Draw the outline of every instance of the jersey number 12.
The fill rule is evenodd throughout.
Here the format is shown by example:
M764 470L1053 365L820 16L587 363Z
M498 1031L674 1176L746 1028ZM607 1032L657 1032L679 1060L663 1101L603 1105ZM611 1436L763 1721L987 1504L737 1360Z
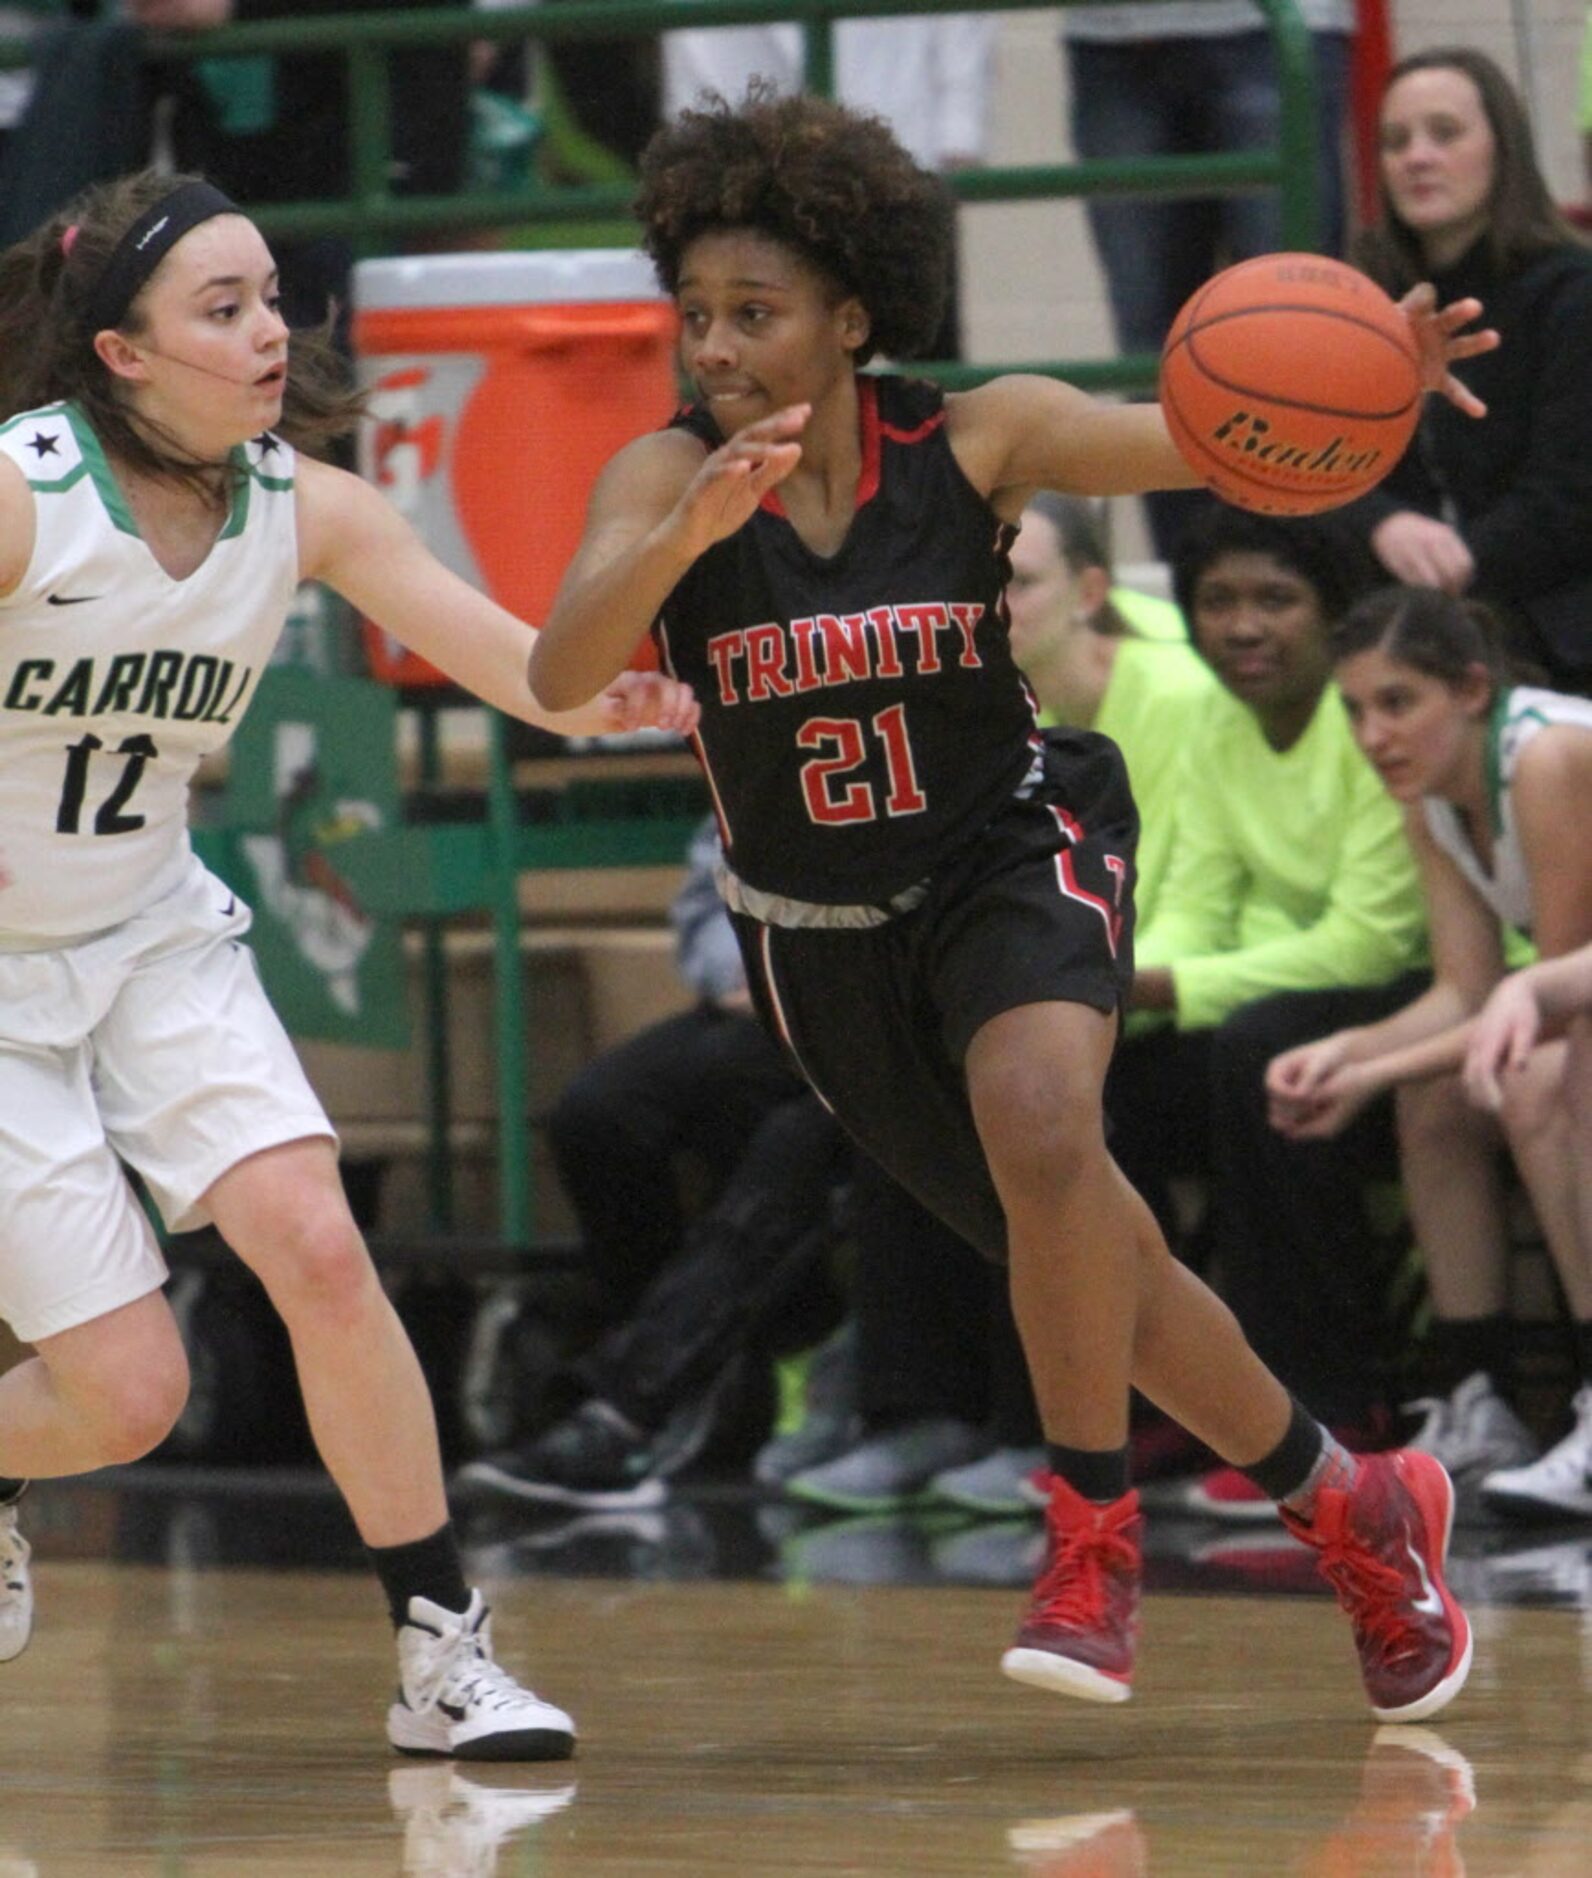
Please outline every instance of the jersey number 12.
M95 811L91 833L98 835L112 835L134 831L145 826L144 815L123 813L149 761L159 754L151 737L141 733L126 738L110 753L127 759L116 784ZM89 732L78 743L68 746L66 767L55 830L66 835L79 833L92 756L105 748L101 739Z

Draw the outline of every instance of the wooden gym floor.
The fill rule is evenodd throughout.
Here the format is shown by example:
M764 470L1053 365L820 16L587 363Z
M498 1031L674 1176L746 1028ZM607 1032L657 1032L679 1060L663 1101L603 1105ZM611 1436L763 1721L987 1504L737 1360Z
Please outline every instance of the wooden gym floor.
M393 1665L380 1603L340 1509L313 1475L206 1476L147 1468L36 1491L28 1503L40 1616L33 1648L0 1671L0 1878L573 1878L578 1875L1006 1874L1008 1878L1276 1878L1587 1878L1592 1872L1592 1531L1458 1531L1454 1575L1477 1626L1476 1666L1468 1690L1436 1726L1378 1730L1362 1707L1345 1624L1267 1529L1246 1536L1153 1516L1142 1675L1132 1703L1111 1709L1067 1702L1004 1682L995 1669L1029 1576L1036 1529L933 1521L815 1521L711 1489L657 1513L533 1524L486 1508L463 1511L472 1566L493 1597L503 1660L577 1715L584 1735L576 1761L537 1769L406 1762L388 1754L380 1727Z

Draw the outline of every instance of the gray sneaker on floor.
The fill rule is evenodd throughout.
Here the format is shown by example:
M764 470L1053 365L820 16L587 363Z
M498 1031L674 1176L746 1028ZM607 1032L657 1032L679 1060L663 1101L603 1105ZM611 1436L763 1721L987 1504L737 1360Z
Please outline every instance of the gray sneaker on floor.
M833 1459L856 1446L863 1432L857 1414L856 1336L854 1320L848 1319L813 1353L805 1377L803 1418L798 1425L770 1438L757 1453L752 1464L753 1479L765 1486L780 1487L791 1477Z
M1038 1511L1022 1489L1029 1476L1047 1465L1044 1448L1001 1447L970 1463L941 1471L929 1482L928 1493L936 1502L988 1517L1004 1518L1032 1514Z
M1422 1413L1425 1419L1405 1445L1433 1456L1441 1462L1458 1488L1476 1484L1487 1473L1524 1466L1538 1458L1538 1443L1495 1388L1486 1372L1474 1372L1446 1396L1425 1397L1404 1405L1406 1413Z
M986 1438L972 1426L950 1417L934 1417L903 1424L870 1438L835 1459L792 1476L784 1484L788 1495L812 1504L850 1512L885 1512L918 1502L935 1475L973 1460L986 1448Z

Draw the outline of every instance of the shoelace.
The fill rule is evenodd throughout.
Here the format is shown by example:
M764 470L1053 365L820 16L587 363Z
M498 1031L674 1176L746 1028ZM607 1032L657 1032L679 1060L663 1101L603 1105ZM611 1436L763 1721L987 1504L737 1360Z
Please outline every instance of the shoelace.
M1138 1558L1133 1542L1115 1531L1080 1526L1059 1532L1052 1526L1053 1554L1034 1591L1035 1614L1045 1621L1065 1628L1087 1628L1097 1624L1105 1612L1107 1575L1115 1569L1132 1573Z
M435 1642L425 1645L424 1661L416 1677L411 1701L417 1713L429 1712L445 1699L451 1707L477 1706L507 1709L533 1700L491 1656L489 1625L484 1615L472 1626L468 1612L443 1627Z
M1415 1622L1404 1614L1405 1586L1401 1570L1381 1560L1353 1540L1333 1540L1321 1552L1320 1571L1333 1588L1339 1604L1353 1620L1357 1633L1373 1648L1380 1663L1390 1666L1420 1653L1423 1641Z

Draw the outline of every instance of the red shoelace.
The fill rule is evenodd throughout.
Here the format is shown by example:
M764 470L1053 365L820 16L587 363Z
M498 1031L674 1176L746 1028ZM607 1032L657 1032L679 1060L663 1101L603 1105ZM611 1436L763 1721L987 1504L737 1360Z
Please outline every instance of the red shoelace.
M1050 1530L1053 1552L1035 1588L1033 1616L1062 1628L1085 1629L1097 1626L1106 1613L1106 1581L1112 1571L1134 1572L1138 1564L1138 1547L1119 1532L1092 1526L1074 1526L1059 1530L1053 1523Z
M1390 1667L1423 1653L1424 1641L1417 1626L1404 1609L1407 1597L1403 1573L1354 1540L1334 1539L1321 1550L1320 1570L1333 1588L1339 1604L1351 1616L1358 1637L1370 1647L1379 1663Z

